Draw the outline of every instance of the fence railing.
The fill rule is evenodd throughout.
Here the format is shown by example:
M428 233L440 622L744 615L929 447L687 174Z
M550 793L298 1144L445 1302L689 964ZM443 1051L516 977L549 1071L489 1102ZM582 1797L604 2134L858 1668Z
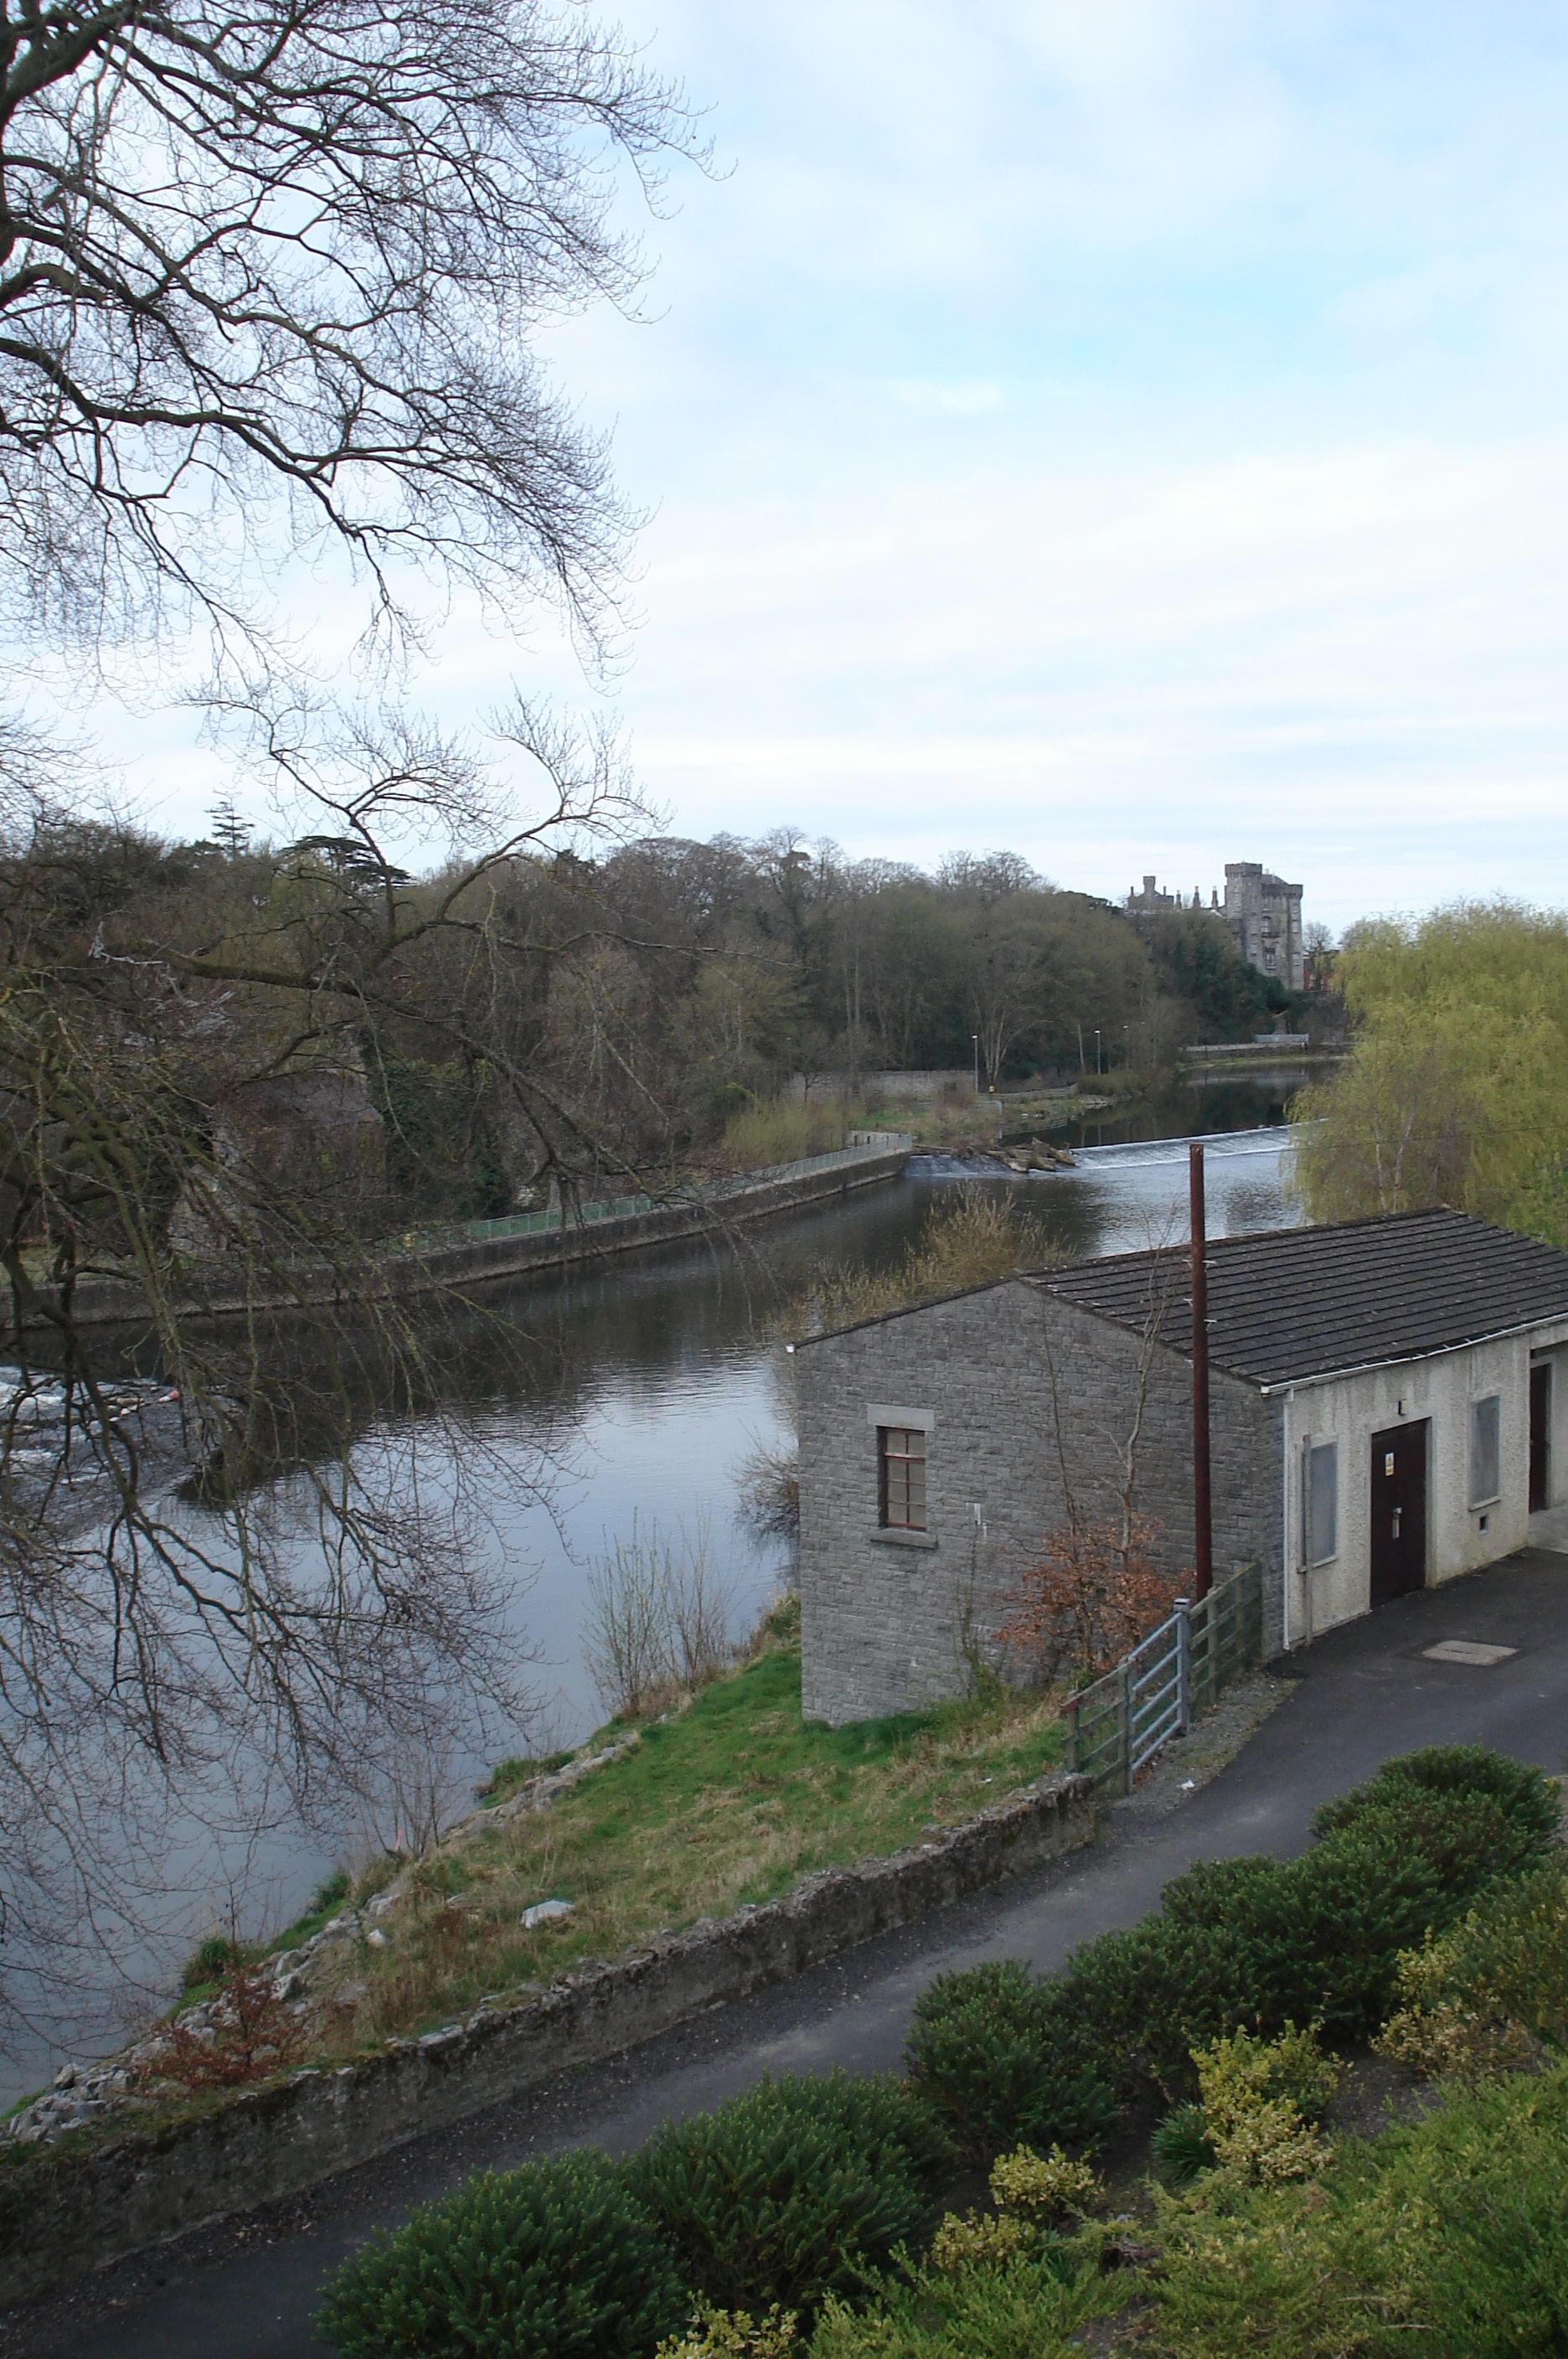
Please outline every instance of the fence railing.
M857 1134L854 1143L839 1149L687 1188L660 1200L642 1193L561 1208L425 1227L397 1234L386 1240L386 1249L405 1253L427 1253L450 1245L514 1238L565 1230L686 1203L710 1202L749 1190L866 1160L871 1155L909 1148L913 1143L909 1134Z
M1215 1703L1225 1686L1263 1660L1263 1592L1261 1565L1252 1564L1217 1585L1197 1604L1180 1600L1171 1616L1136 1647L1108 1673L1072 1699L1062 1715L1067 1733L1067 1767L1092 1777L1095 1785L1129 1792L1138 1771L1173 1737Z

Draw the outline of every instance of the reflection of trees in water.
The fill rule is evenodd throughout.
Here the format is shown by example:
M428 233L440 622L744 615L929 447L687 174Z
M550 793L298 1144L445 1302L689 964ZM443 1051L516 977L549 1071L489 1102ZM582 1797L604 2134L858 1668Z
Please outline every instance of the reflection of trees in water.
M1073 1145L1112 1145L1160 1138L1175 1138L1279 1125L1284 1122L1286 1105L1301 1082L1278 1074L1250 1073L1236 1078L1214 1078L1200 1082L1172 1081L1146 1097L1131 1102L1125 1111L1113 1106L1052 1135Z

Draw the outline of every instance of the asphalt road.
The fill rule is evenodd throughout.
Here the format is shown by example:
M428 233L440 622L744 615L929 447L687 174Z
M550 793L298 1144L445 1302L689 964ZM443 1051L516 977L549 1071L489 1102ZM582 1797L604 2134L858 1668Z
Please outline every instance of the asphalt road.
M664 2120L711 2106L769 2071L896 2067L912 2002L934 1973L997 1955L1017 1955L1052 1968L1092 1934L1132 1923L1157 1903L1162 1886L1195 1861L1265 1851L1285 1857L1304 1848L1316 1805L1362 1781L1387 1757L1433 1741L1487 1744L1556 1773L1568 1767L1568 1556L1530 1552L1484 1572L1408 1598L1333 1633L1290 1659L1287 1697L1211 1783L1181 1795L1180 1754L1169 1756L1161 1784L1175 1807L1116 1806L1097 1843L1045 1871L856 1950L797 1980L366 2165L299 2201L213 2230L105 2272L68 2299L0 2323L0 2348L12 2359L69 2352L88 2359L298 2359L324 2351L309 2324L324 2275L377 2223L395 2223L411 2203L446 2190L471 2172L584 2141L624 2151ZM1454 1636L1509 1647L1517 1652L1489 1669L1428 1660L1423 1649Z

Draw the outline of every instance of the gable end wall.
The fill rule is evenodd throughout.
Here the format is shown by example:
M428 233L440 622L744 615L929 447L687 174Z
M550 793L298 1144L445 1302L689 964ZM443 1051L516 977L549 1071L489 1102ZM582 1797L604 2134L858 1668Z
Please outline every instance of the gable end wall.
M814 1343L797 1355L801 1447L801 1586L805 1712L833 1724L909 1710L963 1690L974 1645L990 1653L1018 1574L1038 1559L1042 1536L1067 1521L1061 1459L1083 1511L1097 1518L1117 1512L1118 1467L1138 1397L1140 1338L1021 1284L1008 1284ZM1280 1410L1251 1387L1216 1373L1211 1384L1215 1573L1259 1558L1267 1568L1270 1652L1279 1645ZM1163 1526L1162 1558L1173 1571L1192 1563L1191 1371L1188 1361L1161 1348L1149 1364L1133 1504ZM930 1412L927 1544L877 1538L876 1436L866 1408L879 1403Z

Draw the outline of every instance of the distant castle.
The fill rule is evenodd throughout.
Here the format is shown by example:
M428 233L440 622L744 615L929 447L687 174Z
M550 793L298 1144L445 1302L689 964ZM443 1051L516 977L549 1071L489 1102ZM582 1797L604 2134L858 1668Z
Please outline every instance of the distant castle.
M1293 991L1305 988L1305 964L1301 908L1303 888L1266 872L1258 863L1226 863L1223 908L1216 890L1211 894L1210 910L1223 918L1233 932L1243 959L1264 973L1277 976ZM1195 889L1190 905L1179 895L1160 890L1154 875L1144 875L1141 891L1129 891L1125 906L1129 914L1179 913L1186 908L1203 909L1202 893Z

